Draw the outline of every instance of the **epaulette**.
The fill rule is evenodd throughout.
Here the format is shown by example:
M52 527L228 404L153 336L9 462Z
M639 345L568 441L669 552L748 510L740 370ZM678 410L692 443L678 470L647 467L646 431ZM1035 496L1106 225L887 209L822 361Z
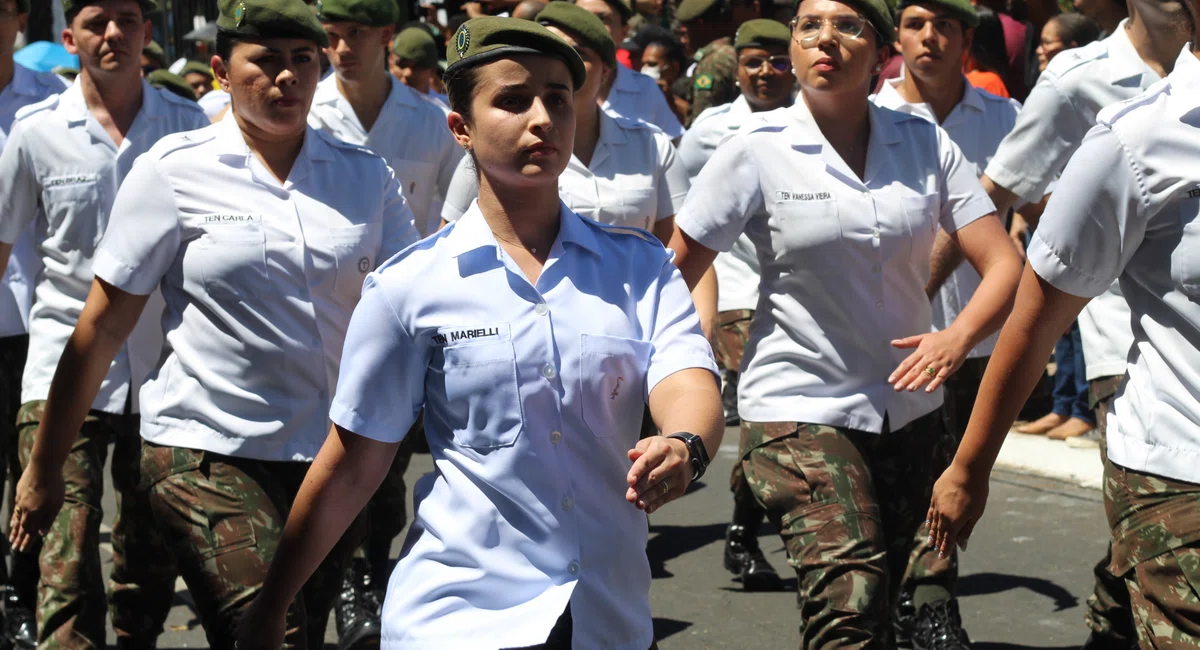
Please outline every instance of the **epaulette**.
M15 119L21 120L37 113L57 108L60 95L56 94L34 103L26 105L17 110L15 114Z
M1123 117L1143 106L1154 103L1159 97L1170 89L1170 79L1163 79L1147 88L1142 94L1117 102L1102 109L1097 113L1097 123L1108 126L1112 125Z

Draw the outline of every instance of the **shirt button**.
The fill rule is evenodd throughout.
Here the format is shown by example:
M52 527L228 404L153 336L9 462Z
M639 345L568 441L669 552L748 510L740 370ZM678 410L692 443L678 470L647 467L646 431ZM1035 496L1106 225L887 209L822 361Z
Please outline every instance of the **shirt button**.
M550 435L550 441L554 444L558 444L561 442L562 436L561 432L557 431L553 431Z
M548 379L552 379L556 377L556 370L553 364L548 363L543 366L542 371L543 376Z
M547 305L543 301L535 306L535 313L540 316L543 316L547 314L549 310Z
M884 302L880 301L876 303L876 306L877 310L882 311L884 310Z
M580 564L576 561L571 561L568 566L568 573L572 576L577 576L580 571Z
M872 236L877 239L880 237L880 229L878 228L873 228L872 231Z
M564 497L561 502L561 505L564 511L570 512L573 508L573 500L569 497Z

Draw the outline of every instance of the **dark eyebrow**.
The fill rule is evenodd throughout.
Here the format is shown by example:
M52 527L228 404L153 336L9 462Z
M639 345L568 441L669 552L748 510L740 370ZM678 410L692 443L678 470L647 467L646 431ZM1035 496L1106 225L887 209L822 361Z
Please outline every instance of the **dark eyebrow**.
M550 82L546 85L555 90L562 90L570 92L570 87L569 89L567 85L556 82Z
M499 92L503 93L508 92L512 92L527 89L529 85L522 83L518 84L512 84L501 86Z

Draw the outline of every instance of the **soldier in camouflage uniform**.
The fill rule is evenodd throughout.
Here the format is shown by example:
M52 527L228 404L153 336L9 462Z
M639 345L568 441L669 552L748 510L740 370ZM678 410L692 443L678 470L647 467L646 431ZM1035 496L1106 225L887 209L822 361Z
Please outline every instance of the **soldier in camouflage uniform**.
M737 53L733 45L733 38L739 25L749 20L760 18L759 0L682 0L677 12L684 44L696 64L691 76L692 84L692 100L688 114L687 127L704 109L729 103L736 99L740 94L737 88Z

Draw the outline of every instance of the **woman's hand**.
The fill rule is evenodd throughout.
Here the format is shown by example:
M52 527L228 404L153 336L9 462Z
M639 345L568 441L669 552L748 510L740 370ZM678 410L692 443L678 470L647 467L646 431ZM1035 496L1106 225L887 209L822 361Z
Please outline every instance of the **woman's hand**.
M989 490L988 476L974 477L969 471L952 462L935 484L927 517L930 529L929 545L939 549L939 555L946 556L951 552L956 544L964 551L975 526L984 513Z
M683 495L691 481L692 473L689 450L682 440L660 436L653 436L639 441L635 448L627 453L633 464L627 476L629 487L625 498L648 514Z
M10 524L10 544L14 549L24 552L32 546L36 538L44 536L49 529L63 504L65 496L65 485L61 468L54 469L42 467L40 463L31 462L22 474L17 486L13 512Z
M927 384L925 392L932 392L942 385L947 378L960 368L970 350L970 341L960 334L957 328L952 327L938 332L917 335L903 339L892 341L894 347L902 349L916 348L914 352L901 363L888 379L896 391L914 391Z
M236 632L236 650L278 650L283 644L287 629L287 607L280 608L278 603L270 602L260 592L240 620Z

